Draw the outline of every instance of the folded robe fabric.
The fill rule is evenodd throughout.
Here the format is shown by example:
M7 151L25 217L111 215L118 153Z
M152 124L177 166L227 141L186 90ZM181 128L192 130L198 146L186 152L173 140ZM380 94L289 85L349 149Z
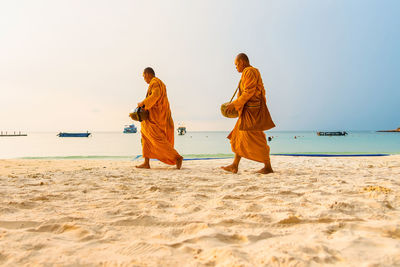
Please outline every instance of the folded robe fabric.
M239 113L239 118L234 128L227 138L230 139L232 151L239 156L252 160L265 163L270 161L269 155L270 149L267 143L265 135L263 131L275 127L266 105L265 91L260 73L256 68L249 66L242 73L241 81L239 87L239 91L238 98L232 102ZM265 105L266 111L264 110L262 114L260 114L261 105Z
M147 120L141 122L142 148L143 157L157 159L167 164L173 165L176 164L176 160L181 157L174 148L174 123L172 117L165 84L155 76L150 82L146 98L144 101L145 108L149 111L149 116Z

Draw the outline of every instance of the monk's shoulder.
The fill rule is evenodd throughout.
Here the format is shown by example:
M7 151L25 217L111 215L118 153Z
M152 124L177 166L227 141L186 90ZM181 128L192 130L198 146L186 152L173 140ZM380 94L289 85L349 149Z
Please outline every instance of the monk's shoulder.
M155 85L156 83L157 85L157 79L155 77L150 81L149 86L151 87Z
M149 86L149 88L152 89L159 87L159 83L157 79L155 78L154 78L150 81Z
M156 86L163 87L164 83L159 79L160 78L154 77L150 83L150 85Z
M243 72L243 77L246 79L256 78L260 75L258 69L255 68L250 66L251 67L247 67Z

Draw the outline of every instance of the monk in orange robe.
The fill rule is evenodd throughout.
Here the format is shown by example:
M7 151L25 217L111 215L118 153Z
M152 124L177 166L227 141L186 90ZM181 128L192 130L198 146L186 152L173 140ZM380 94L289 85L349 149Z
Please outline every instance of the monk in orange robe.
M143 75L145 82L149 85L146 97L142 102L138 103L138 107L144 106L145 109L149 111L149 119L141 122L142 148L142 153L145 160L143 164L136 166L138 168L145 168L150 169L150 159L157 159L169 165L176 165L177 169L180 169L182 164L183 158L174 148L174 126L165 85L161 80L156 77L153 69L149 67L144 70Z
M266 105L265 91L260 73L256 68L252 67L246 54L241 53L236 57L235 62L236 68L239 73L242 73L241 80L239 84L239 93L237 99L227 106L227 111L230 112L236 109L239 114L239 118L233 130L229 135L232 150L235 154L234 162L231 165L220 168L233 173L237 173L239 164L242 157L259 162L264 163L264 167L256 173L266 174L274 172L270 162L270 149L267 143L264 131L275 127Z

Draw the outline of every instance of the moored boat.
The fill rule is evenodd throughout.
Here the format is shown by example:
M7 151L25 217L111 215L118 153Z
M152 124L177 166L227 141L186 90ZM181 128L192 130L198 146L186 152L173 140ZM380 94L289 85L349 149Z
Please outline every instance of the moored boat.
M338 131L336 132L317 132L317 135L320 136L345 136L349 134L345 131Z
M185 135L187 131L186 132L186 127L184 126L179 126L177 129L178 135Z
M126 125L124 129L123 133L137 133L137 127L133 124L129 125Z
M88 132L84 133L73 133L61 132L56 135L59 137L88 137L92 134Z

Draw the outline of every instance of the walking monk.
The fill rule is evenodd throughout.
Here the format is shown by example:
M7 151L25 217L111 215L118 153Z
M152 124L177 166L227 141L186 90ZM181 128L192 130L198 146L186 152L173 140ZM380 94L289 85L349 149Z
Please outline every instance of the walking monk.
M273 128L275 125L272 120L266 105L265 91L260 73L256 68L252 67L246 54L242 53L236 57L235 62L237 71L242 74L239 86L239 93L237 99L227 106L227 112L237 110L239 114L239 118L234 128L227 138L230 139L232 150L235 154L234 162L231 165L220 168L230 172L237 173L239 164L242 157L259 162L264 163L264 167L256 173L268 174L273 172L270 161L270 149L267 144L266 137L263 131Z
M174 148L174 126L165 85L161 80L156 77L153 69L149 67L144 70L143 75L145 82L149 85L146 97L142 102L138 103L138 107L144 106L149 112L149 119L141 122L142 148L142 153L145 160L143 164L136 166L138 168L143 168L150 169L150 158L157 159L169 165L176 165L177 169L180 169L182 164L183 159Z

